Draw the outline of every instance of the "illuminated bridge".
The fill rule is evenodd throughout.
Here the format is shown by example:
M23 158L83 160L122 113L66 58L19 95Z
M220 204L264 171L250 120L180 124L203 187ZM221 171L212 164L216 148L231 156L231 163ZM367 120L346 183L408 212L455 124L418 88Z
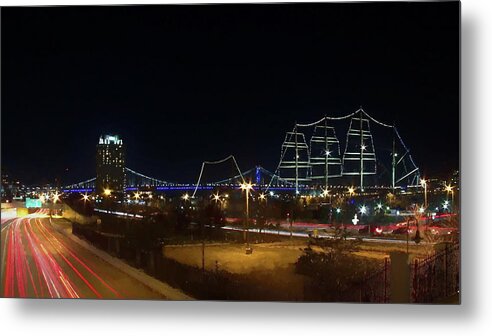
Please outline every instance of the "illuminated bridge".
M291 191L295 190L294 184L277 176L260 166L256 166L248 170L238 173L237 175L213 182L201 182L202 173L198 183L191 184L170 182L151 177L138 172L129 168L125 168L126 178L126 184L125 191L135 191L139 190L158 191L188 191L195 192L198 190L213 190L217 188L239 188L244 181L250 181L258 187L270 190L280 190ZM69 185L63 187L63 192L68 192L91 193L95 191L95 183L96 177L90 179ZM221 161L236 160L231 156ZM202 168L207 164L214 164L210 162L205 162Z
M239 167L233 155L217 161L203 161L197 181L189 184L175 183L148 176L129 168L125 168L126 191L148 190L165 192L173 190L192 191L194 196L199 190L212 190L218 188L239 188L241 184L247 181L253 183L256 189L265 191L281 190L298 194L311 190L319 191L356 186L361 193L367 189L394 189L420 186L420 172L396 127L377 120L361 108L352 113L339 117L325 116L319 120L311 123L296 123L291 131L287 132L282 144L277 169L272 173L259 165L243 172ZM63 192L94 192L95 177L87 180L63 187ZM208 173L215 169L209 166L229 165L229 176L213 179ZM346 134L340 140L339 134ZM373 132L378 135L373 138Z

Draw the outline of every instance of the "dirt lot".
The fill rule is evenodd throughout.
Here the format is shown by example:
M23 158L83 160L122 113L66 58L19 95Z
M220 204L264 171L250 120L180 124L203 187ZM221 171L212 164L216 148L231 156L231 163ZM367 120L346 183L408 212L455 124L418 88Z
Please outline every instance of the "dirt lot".
M245 253L245 246L242 244L214 244L205 247L205 267L210 270L215 270L217 266L221 269L231 273L244 274L259 271L270 271L281 268L286 269L293 265L302 253L300 249L305 245L295 244L290 245L284 244L262 244L252 245L253 249L253 253L249 255ZM173 259L181 263L194 266L201 267L202 263L202 249L201 245L186 245L182 246L167 246L162 249L165 257Z
M253 253L248 256L245 252L245 245L241 244L210 244L205 246L205 267L209 270L215 270L217 266L219 269L238 274L245 274L253 272L263 272L292 270L294 264L302 253L302 249L307 246L306 241L297 240L272 243L253 244ZM197 267L201 267L202 263L202 248L200 244L194 245L181 245L167 246L163 248L163 253L165 257L175 260L181 263ZM406 252L406 244L364 242L360 247L360 251L353 254L361 256L378 259L388 258L391 251ZM421 257L426 255L434 249L430 246L410 246L410 251L413 255Z

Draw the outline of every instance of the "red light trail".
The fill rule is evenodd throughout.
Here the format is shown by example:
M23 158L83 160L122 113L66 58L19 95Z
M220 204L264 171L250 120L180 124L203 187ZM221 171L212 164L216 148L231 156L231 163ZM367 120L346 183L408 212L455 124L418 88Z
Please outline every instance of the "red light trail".
M62 298L124 298L108 281L103 279L89 262L76 252L76 249L69 247L72 242L55 230L49 221L45 211L41 210L26 217L2 220L2 296L7 297Z

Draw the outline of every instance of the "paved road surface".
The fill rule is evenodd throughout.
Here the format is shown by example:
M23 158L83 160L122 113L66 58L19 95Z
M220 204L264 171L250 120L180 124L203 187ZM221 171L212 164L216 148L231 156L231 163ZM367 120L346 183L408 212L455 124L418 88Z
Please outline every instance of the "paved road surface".
M2 220L1 229L1 273L0 296L7 297L52 298L100 298L123 299L167 299L93 254L59 232L52 226L49 218L43 211L25 217Z

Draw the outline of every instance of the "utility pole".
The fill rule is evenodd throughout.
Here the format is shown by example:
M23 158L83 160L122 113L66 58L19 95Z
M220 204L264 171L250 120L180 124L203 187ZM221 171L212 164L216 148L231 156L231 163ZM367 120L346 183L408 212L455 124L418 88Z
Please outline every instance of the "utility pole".
M297 123L296 126L294 128L295 146L295 195L297 198L298 190L298 156L299 158L298 152L298 148L297 129Z
M325 138L324 136L325 140L325 192L328 191L328 187L329 169L329 165L328 161L329 151L327 136L327 118L325 114L324 124L325 128Z
M395 141L395 136L394 127L395 127L393 124L393 135L392 154L392 190L393 196L395 193L395 179L396 168L396 164Z
M204 274L205 270L205 238L204 227L205 225L202 219L201 231L202 235L202 271Z
M249 188L247 188L246 191L246 246L249 247L249 210Z
M360 112L360 187L361 193L363 190L363 174L364 170L363 163L363 149L364 145L363 132L363 121L362 116L363 118L363 111L361 107Z

